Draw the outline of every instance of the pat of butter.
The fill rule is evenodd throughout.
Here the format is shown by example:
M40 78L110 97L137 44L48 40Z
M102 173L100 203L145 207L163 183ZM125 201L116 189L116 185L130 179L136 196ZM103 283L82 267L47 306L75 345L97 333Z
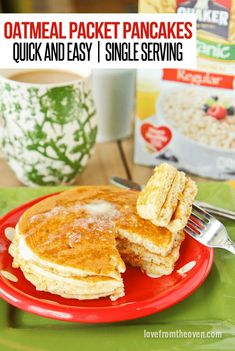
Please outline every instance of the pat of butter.
M98 200L97 200L83 206L86 211L87 211L92 215L104 215L110 217L116 216L118 213L114 205L106 201Z

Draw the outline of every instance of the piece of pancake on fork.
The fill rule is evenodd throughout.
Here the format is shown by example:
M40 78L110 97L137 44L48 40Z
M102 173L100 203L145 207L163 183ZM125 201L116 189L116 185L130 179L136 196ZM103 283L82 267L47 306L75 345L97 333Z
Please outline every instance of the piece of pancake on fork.
M137 201L137 209L138 213L141 217L149 220L157 226L162 226L167 228L174 232L181 230L185 227L192 211L192 205L197 193L197 188L196 184L193 180L186 176L184 172L180 172L174 167L168 164L164 163L159 166L155 167L153 174L140 194Z

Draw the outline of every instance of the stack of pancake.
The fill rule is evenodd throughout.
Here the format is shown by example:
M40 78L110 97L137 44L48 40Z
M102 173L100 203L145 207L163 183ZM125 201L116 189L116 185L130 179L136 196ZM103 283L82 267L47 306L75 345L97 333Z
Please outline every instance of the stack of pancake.
M179 256L180 245L184 237L183 230L171 231L166 228L157 226L151 221L140 217L137 212L136 205L139 193L134 191L120 189L110 186L81 186L47 198L33 206L24 213L17 224L15 236L10 246L9 251L14 258L13 267L20 267L27 279L35 285L37 289L60 295L67 298L86 299L92 299L107 296L114 300L124 295L124 287L121 275L126 269L125 262L138 267L149 275L154 277L171 273Z

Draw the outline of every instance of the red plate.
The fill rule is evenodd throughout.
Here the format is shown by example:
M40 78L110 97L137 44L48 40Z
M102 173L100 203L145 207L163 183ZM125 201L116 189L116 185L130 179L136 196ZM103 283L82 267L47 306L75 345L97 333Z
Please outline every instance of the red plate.
M183 300L202 284L211 269L213 261L213 250L202 245L187 235L181 247L180 258L177 263L174 271L171 275L158 278L151 278L141 272L139 269L128 267L123 276L125 287L125 296L113 302L108 298L103 298L96 300L87 300L81 301L73 299L67 299L47 292L37 291L33 285L25 279L20 269L16 269L12 268L12 258L8 252L8 247L10 243L5 234L6 228L12 227L14 228L20 217L29 207L50 195L48 195L25 204L13 210L4 216L0 221L0 296L9 303L23 310L42 316L55 319L77 322L92 323L113 322L134 319L158 312L167 308ZM176 271L190 261L196 261L195 266L186 273L181 274ZM7 278L6 272L10 272L13 276Z

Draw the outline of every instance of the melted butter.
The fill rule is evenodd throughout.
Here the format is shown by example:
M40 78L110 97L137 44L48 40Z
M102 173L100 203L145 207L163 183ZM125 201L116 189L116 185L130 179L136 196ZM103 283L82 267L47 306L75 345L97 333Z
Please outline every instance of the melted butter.
M35 222L33 221L44 218L50 218L59 215L65 215L71 213L75 213L79 211L85 210L88 214L94 217L98 217L103 216L110 218L118 217L120 215L116 208L116 206L111 203L107 201L101 200L96 200L84 205L79 204L73 205L75 206L67 207L59 206L52 209L51 210L41 214L35 215L31 217L31 222Z
M15 234L15 228L11 227L7 227L5 230L5 234L6 238L10 241L12 241Z
M113 204L109 202L101 200L97 200L83 206L84 209L91 215L97 216L102 215L109 217L113 217L117 216L118 212Z
M158 278L162 276L163 275L161 275L147 274L148 277L153 278Z
M107 242L110 240L110 236L104 235L104 232L112 234L114 233L116 220L120 217L121 214L117 206L111 202L99 199L94 200L86 203L74 203L69 206L57 206L45 212L31 216L31 222L34 222L33 228L31 234L38 230L41 232L45 227L45 241L40 243L41 247L52 244L53 246L64 235L66 236L66 240L68 247L73 248L84 244L84 241L88 242L89 241L99 240L99 242ZM50 233L48 233L47 228L50 228Z
M191 261L189 262L179 269L178 268L177 273L182 274L186 273L192 269L196 264L196 261Z
M0 272L2 275L4 277L9 280L13 282L17 282L18 280L18 278L13 274L7 271L3 270L0 271Z

